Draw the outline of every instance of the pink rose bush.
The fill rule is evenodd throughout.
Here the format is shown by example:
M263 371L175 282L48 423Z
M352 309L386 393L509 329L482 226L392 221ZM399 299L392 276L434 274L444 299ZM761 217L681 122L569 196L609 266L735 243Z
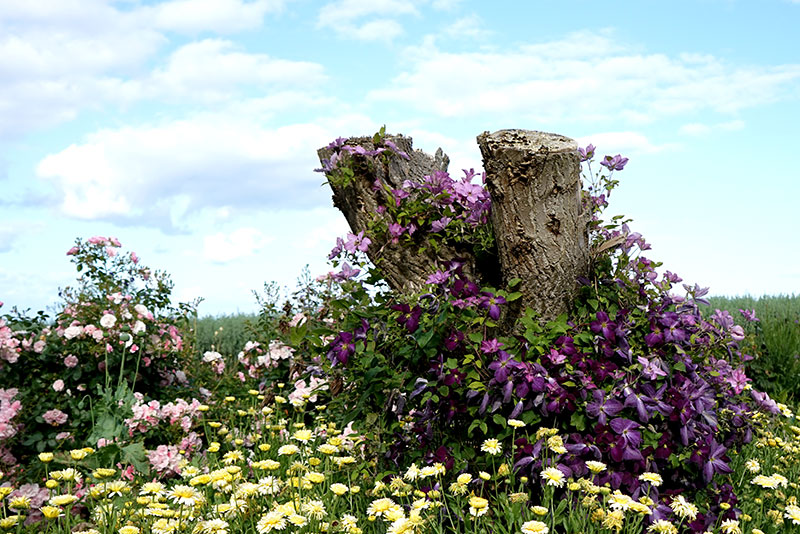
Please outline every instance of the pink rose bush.
M164 422L170 425L178 425L184 432L188 433L201 413L200 408L202 404L199 400L194 398L189 402L179 398L162 406L158 399L145 402L144 397L141 393L133 393L136 400L132 407L132 416L124 421L128 429L128 433L131 437L136 433L145 433Z
M54 318L41 314L30 318L16 313L0 316L0 392L19 387L19 393L3 402L0 423L0 445L10 449L23 462L35 453L34 446L55 448L65 434L79 441L91 436L93 444L100 438L112 441L123 436L107 434L133 429L143 433L153 422L144 405L132 395L134 390L161 396L164 388L187 385L189 380L183 369L192 351L183 334L191 307L174 308L169 297L173 285L167 275L142 266L137 255L123 252L121 242L115 237L94 236L84 241L80 240L66 252L79 274L76 286L61 289L62 304ZM159 401L157 422L165 420L188 429L192 424L194 406L184 401L164 404L169 398ZM18 432L11 430L23 426L29 434L42 436L24 446ZM117 421L98 430L92 428L93 416ZM133 405L138 412L127 412ZM165 415L159 411L169 406ZM132 423L125 424L126 415Z

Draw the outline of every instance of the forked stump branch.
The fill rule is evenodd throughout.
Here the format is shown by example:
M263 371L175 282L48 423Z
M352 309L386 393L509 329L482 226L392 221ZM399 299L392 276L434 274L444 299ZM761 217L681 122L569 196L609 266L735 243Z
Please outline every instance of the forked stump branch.
M447 260L458 259L464 261L464 272L480 283L492 284L517 278L523 280L518 289L523 294L511 314L515 315L527 307L534 309L544 321L551 320L567 310L578 287L578 277L588 275L590 261L587 230L588 213L582 209L579 159L576 142L564 136L527 130L502 130L477 136L487 176L487 187L492 200L491 215L498 251L495 264L478 263L470 251L445 246L436 254L430 251L423 253L389 242L376 242L367 253L373 262L379 259L382 271L392 289L399 291L417 291L425 286L425 279ZM377 179L398 190L406 179L417 182L436 171L446 171L449 159L439 148L434 157L413 148L411 137L386 136L410 156L410 161L392 157L387 167L366 167L346 186L332 184L334 205L343 212L354 234L366 229L381 205L380 194L373 186ZM370 136L348 139L347 144L362 146L368 150L374 148ZM331 157L330 149L322 148L318 152L321 161ZM506 316L503 322L510 325L514 318Z

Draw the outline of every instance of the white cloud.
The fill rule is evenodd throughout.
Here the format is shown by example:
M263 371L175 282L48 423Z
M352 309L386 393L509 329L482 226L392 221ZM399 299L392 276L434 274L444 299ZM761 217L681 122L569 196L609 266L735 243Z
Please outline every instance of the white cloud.
M206 39L201 41L188 43L173 52L162 67L157 68L148 80L140 84L143 95L154 97L163 96L210 100L223 100L232 97L236 91L243 88L259 90L277 87L319 87L326 79L323 67L318 63L282 60L263 54L253 54L240 51L233 42L219 39Z
M712 125L701 123L688 123L681 126L678 131L683 134L696 137L706 136L710 134L714 131L739 131L745 128L745 122L741 120L733 120L717 123Z
M116 98L115 91L122 77L135 74L142 64L156 53L167 41L160 33L141 23L135 13L116 10L100 0L44 0L35 2L0 2L0 118L0 138L16 136L24 132L73 119L80 110Z
M674 144L655 145L646 136L638 132L626 131L622 132L601 132L579 137L576 140L579 146L583 147L591 143L596 146L601 155L621 153L624 156L640 153L653 153L676 148Z
M455 21L444 29L443 33L453 38L466 39L480 39L489 36L492 32L487 29L482 19L474 13L470 15L460 18Z
M709 134L712 129L709 125L701 123L688 123L683 125L679 128L679 132L686 135L693 136L704 136Z
M203 255L205 259L217 263L226 263L237 259L254 255L273 239L264 235L260 230L250 227L241 227L227 234L222 232L205 236L203 242Z
M347 36L356 39L366 41L380 41L378 40L390 41L403 33L403 28L398 22L388 19L375 19L360 25L355 25L347 31Z
M143 11L153 19L155 27L165 30L191 34L204 31L211 31L217 33L228 33L257 28L261 26L265 15L281 11L286 4L286 0L255 0L251 1L235 0L172 0L149 7Z
M315 152L343 131L365 132L376 127L371 120L358 115L319 119L313 124L297 124L268 128L257 122L224 115L209 114L155 125L125 127L117 130L101 130L89 136L85 142L72 145L41 160L36 170L38 176L55 187L62 213L70 217L87 220L109 219L119 222L174 230L199 210L233 207L237 210L307 208L328 203L327 192L320 187L324 179L312 170L320 165Z
M325 5L320 9L317 20L317 28L332 28L340 37L364 40L390 40L402 34L403 28L394 18L403 15L413 15L418 16L419 12L412 1L404 0L336 0Z
M431 4L434 9L438 10L449 11L454 9L461 4L464 0L433 0Z
M32 2L14 0L0 3L0 139L18 137L26 132L73 120L85 109L99 110L107 104L128 104L143 98L199 98L206 101L228 98L245 86L263 92L265 87L318 86L325 78L321 67L315 63L283 60L262 54L250 54L236 49L230 41L211 39L185 45L177 49L164 65L149 73L150 64L170 42L163 32L167 30L192 32L207 31L216 33L250 29L262 25L265 14L279 11L288 0L173 0L152 5L122 6L106 0L39 0Z
M695 113L702 110L729 113L795 95L800 81L800 64L734 67L710 56L688 55L673 57L662 54L642 54L621 44L608 33L578 32L561 40L521 46L500 52L477 52L453 53L440 50L428 40L423 46L407 49L410 67L399 74L384 88L370 91L368 100L410 105L418 110L442 117L470 118L490 114L494 120L509 119L543 122L590 120L602 121L626 119L632 122L647 122L684 113Z

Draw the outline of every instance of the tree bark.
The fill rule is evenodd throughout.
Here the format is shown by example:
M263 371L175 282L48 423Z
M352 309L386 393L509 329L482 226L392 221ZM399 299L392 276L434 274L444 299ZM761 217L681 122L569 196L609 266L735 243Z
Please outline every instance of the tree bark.
M405 180L420 183L424 182L424 177L438 171L446 172L450 158L439 148L433 156L412 148L412 138L400 135L386 135L388 139L409 155L409 161L398 157L391 157L388 166L364 166L351 183L343 186L329 182L333 192L333 203L344 215L353 233L367 230L369 222L380 216L377 208L386 204L385 193L373 187L376 181L386 183L393 189L400 189ZM373 243L366 252L372 263L379 266L389 285L393 290L404 292L418 291L425 287L427 278L446 260L461 259L465 262L464 273L478 279L486 278L480 274L474 258L468 251L458 250L450 246L444 246L437 255L430 249L421 254L402 245L389 242L375 242L374 236L369 236ZM346 145L361 146L368 150L374 149L372 137L355 137L347 140ZM327 148L320 148L317 153L321 162L330 158L332 151ZM387 224L393 222L384 217Z
M589 212L583 209L581 197L580 162L575 141L560 135L528 130L502 130L492 133L484 132L477 139L483 158L487 187L492 200L491 216L504 280L520 278L521 305L535 310L544 320L551 320L568 310L578 288L578 278L588 276L590 261L588 235Z
M446 260L460 259L464 264L464 272L479 283L495 285L516 278L523 280L518 289L523 295L510 314L514 316L527 307L533 308L544 321L551 320L567 310L578 287L577 278L589 273L589 256L587 231L588 215L581 206L580 164L575 141L559 135L523 130L502 130L491 134L487 132L477 137L487 175L487 187L492 200L491 215L499 256L495 264L479 263L470 251L444 247L437 255L429 250L423 253L389 242L373 243L366 253L371 261L380 267L390 287L401 292L421 290L431 273ZM378 207L386 204L385 193L373 187L377 180L387 183L394 189L400 189L405 180L420 182L435 171L446 171L450 159L439 148L434 157L413 148L411 137L386 136L411 157L409 161L393 156L387 165L359 166L353 181L345 186L331 184L334 204L345 216L354 234L366 230L370 221L380 217ZM345 143L370 150L374 148L371 137L355 137ZM321 161L331 158L331 149L323 148L317 151ZM505 316L503 324L513 324L514 317Z

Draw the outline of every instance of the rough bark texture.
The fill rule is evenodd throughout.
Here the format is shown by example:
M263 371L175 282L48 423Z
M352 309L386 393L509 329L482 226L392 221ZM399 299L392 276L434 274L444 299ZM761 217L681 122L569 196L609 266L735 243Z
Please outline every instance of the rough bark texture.
M399 135L386 137L411 157L409 161L396 156L391 158L388 167L374 166L370 168L364 167L362 173L357 173L354 182L346 186L338 186L329 182L333 191L333 203L345 216L353 233L357 233L367 228L369 222L378 216L377 207L386 204L384 193L373 188L376 180L389 184L392 189L400 189L405 180L421 183L426 175L439 171L447 171L449 159L439 148L433 157L420 150L412 150L412 138ZM431 251L421 254L390 242L378 242L371 245L367 253L371 261L380 267L392 289L402 291L417 291L423 288L428 277L443 261L460 258L465 261L464 272L481 280L473 257L464 251L444 246L437 256ZM363 147L371 151L374 147L371 136L349 138L346 144ZM330 158L332 151L326 148L322 148L317 151L320 161Z
M520 310L530 307L537 311L543 320L550 320L567 310L577 288L577 278L589 274L589 255L587 231L588 214L581 209L580 165L575 141L559 135L525 130L502 130L491 134L487 132L477 137L487 175L487 186L492 199L491 217L500 258L494 264L478 263L470 251L444 247L436 257L431 251L422 254L403 246L385 242L371 245L368 255L373 263L379 264L390 286L397 291L416 291L424 287L426 279L445 260L459 259L464 261L464 272L480 283L497 285L501 280L522 279L519 290L524 295L504 319L503 324L511 324ZM354 181L345 187L331 184L334 204L345 216L354 234L367 229L369 221L379 216L377 208L387 202L383 193L373 187L377 180L387 183L394 189L400 189L405 179L420 183L425 176L437 171L446 171L450 159L439 149L433 157L413 148L411 137L386 136L411 157L409 161L394 156L387 165L359 166ZM371 136L348 139L347 144L362 146L368 150L374 149ZM323 148L317 151L321 161L331 157L331 149Z
M504 279L520 278L521 304L536 311L546 320L552 319L568 309L578 287L577 278L588 274L590 262L587 229L588 213L582 210L580 172L580 162L575 141L560 135L528 130L501 130L493 133L485 132L477 137L487 176L487 187L492 200L492 219Z

